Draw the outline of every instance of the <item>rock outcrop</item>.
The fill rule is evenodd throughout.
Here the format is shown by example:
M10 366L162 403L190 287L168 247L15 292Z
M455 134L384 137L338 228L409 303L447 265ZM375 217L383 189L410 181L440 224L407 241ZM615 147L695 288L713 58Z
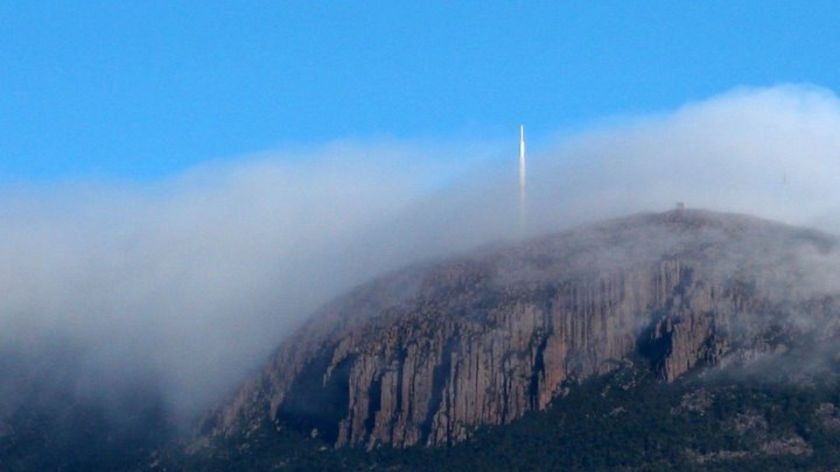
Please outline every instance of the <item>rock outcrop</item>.
M242 434L267 422L321 437L336 445L379 446L443 445L466 439L479 425L509 423L529 411L543 409L571 383L609 371L630 358L646 360L664 381L672 380L701 365L711 366L759 358L790 349L802 338L809 347L838 328L834 286L815 283L815 267L831 267L837 252L835 240L822 234L744 216L681 210L616 220L507 247L487 248L460 258L407 269L375 280L332 302L278 349L262 372L205 422L205 438Z

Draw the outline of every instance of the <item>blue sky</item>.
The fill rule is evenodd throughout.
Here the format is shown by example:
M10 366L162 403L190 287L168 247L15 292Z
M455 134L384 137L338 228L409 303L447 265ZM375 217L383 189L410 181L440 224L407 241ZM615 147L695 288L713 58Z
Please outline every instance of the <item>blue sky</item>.
M515 139L517 124L526 122L531 138L582 128L605 117L663 111L743 85L762 86L784 82L811 83L836 91L840 88L840 5L836 2L721 1L479 2L197 2L51 2L0 0L0 181L45 180L98 176L144 180L172 174L205 161L289 146L314 145L338 139L494 140L509 134Z

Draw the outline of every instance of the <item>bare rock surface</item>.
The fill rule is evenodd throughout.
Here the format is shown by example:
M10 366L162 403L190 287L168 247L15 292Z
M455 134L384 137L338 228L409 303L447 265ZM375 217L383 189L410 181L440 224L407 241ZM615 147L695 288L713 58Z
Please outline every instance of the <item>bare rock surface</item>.
M262 371L205 421L203 439L243 433L265 421L317 435L338 446L353 445L365 447L450 444L465 439L480 425L509 423L531 410L541 410L564 392L564 385L610 371L634 354L641 354L663 381L671 381L700 366L714 366L765 358L788 350L802 338L814 346L837 330L835 288L813 268L836 267L837 241L824 234L745 216L685 210L658 214L642 214L535 239L520 244L487 248L443 262L414 266L376 279L331 302L279 347ZM781 450L808 453L795 439L766 445L767 455ZM709 400L700 394L686 400L686 410L706 409Z

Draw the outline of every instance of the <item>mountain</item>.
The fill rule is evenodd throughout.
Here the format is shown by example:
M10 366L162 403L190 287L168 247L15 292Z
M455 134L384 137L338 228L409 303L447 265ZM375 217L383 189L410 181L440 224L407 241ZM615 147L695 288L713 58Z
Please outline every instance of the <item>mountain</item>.
M204 420L198 437L190 442L184 460L248 458L293 467L296 463L265 444L293 444L296 456L310 449L346 466L400 453L402 459L468 448L459 458L485 457L475 451L500 445L501 437L558 414L558 424L567 424L567 416L609 405L616 421L624 417L638 418L640 391L658 398L674 417L697 415L732 396L731 410L744 416L741 432L774 431L765 416L752 411L789 387L806 388L811 421L819 416L832 425L839 416L834 380L840 351L838 239L825 234L742 215L680 209L617 219L516 244L488 247L453 259L411 267L376 279L329 303L273 354L261 372ZM824 457L796 428L744 441L770 454L713 448L734 426L719 412L704 416L720 430L707 443L690 443L691 428L675 433L687 442L664 463L687 461L695 465L775 456ZM585 441L594 416L588 416L575 423ZM575 441L567 430L555 426L549 434ZM622 393L584 396L598 389ZM540 448L527 434L518 441ZM639 445L611 444L614 451ZM765 396L750 396L754 386Z
M281 343L257 374L201 419L194 432L184 435L177 429L153 375L87 377L85 348L55 338L26 351L0 346L0 470L38 470L215 471L238 470L501 470L757 470L840 470L840 244L832 235L742 215L680 209L663 213L637 214L523 241L487 246L460 256L418 264L378 277L327 303Z

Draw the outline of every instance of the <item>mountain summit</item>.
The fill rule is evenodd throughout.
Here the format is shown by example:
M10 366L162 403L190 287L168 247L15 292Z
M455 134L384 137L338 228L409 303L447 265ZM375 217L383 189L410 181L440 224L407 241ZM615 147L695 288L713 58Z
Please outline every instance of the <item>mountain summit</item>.
M512 245L491 247L441 262L418 265L380 277L329 303L278 348L260 373L204 421L200 440L192 448L206 446L219 439L246 438L251 432L266 425L315 437L335 446L438 446L462 442L482 426L507 424L562 400L571 388L589 378L611 373L634 362L666 384L694 372L738 365L746 369L765 363L797 358L796 371L805 376L837 357L836 337L840 329L838 243L833 236L743 215L679 209L663 213L633 215Z

